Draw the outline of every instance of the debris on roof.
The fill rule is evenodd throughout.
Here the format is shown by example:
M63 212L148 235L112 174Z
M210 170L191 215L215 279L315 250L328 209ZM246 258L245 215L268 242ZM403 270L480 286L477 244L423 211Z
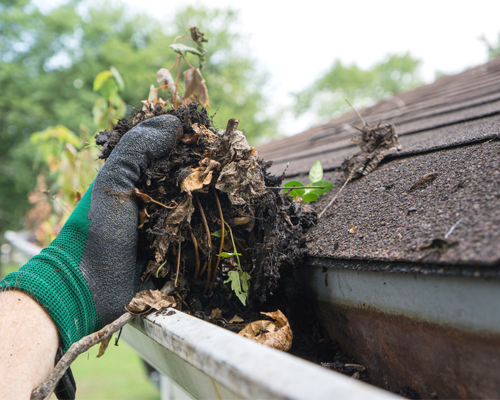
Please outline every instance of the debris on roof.
M402 150L397 152L395 144L374 171L350 182L317 224L308 234L308 254L315 259L345 260L352 267L352 262L359 261L369 269L369 262L412 263L475 268L482 273L500 264L500 99L500 58L481 66L473 68L460 74L439 79L434 83L383 101L359 112L369 125L386 124L395 126ZM351 126L360 123L355 113L351 113L300 134L259 147L259 153L264 159L275 161L271 171L280 175L289 162L287 178L294 178L307 173L315 161L320 160L325 171L325 179L336 183L330 193L321 197L314 205L319 214L346 180L342 165L359 151L351 140L357 131Z

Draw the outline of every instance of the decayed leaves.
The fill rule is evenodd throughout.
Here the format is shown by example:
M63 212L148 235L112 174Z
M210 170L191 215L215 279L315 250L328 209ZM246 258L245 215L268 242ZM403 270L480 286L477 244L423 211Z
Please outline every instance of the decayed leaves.
M208 91L206 86L205 81L199 69L189 69L183 72L185 84L185 92L182 98L188 102L197 102L205 107L210 108L209 102Z
M162 86L166 86L167 91L169 95L169 100L174 104L174 98L176 99L175 102L176 104L180 102L180 98L177 92L176 95L176 87L175 82L169 70L165 68L161 68L161 69L157 71L157 82L161 84Z
M357 144L361 151L343 163L342 166L345 176L345 181L361 176L365 176L374 170L385 156L389 150L396 148L399 150L401 149L394 124L386 124L384 125L372 126L366 125L360 129L361 135L353 138L350 143Z
M280 310L267 313L263 312L261 313L273 319L273 321L263 320L255 321L246 325L244 329L239 332L238 335L248 338L270 347L284 351L288 351L292 347L293 334L287 318Z
M409 190L408 192L411 192L425 184L434 180L438 175L438 173L434 172L430 173L427 173L414 184L412 186Z
M243 205L247 202L259 197L266 193L266 189L262 169L259 163L260 160L254 148L250 147L243 133L237 130L237 120L229 120L225 136L231 161L226 164L222 169L216 184L216 189L226 193L233 205Z
M201 166L191 170L192 172L182 181L181 186L181 190L184 192L195 192L208 193L209 186L212 180L213 172L209 171L205 175L206 167Z
M228 322L232 324L238 324L244 322L244 319L243 319L237 315L234 315L233 318L231 318Z
M99 358L104 355L107 348L112 337L113 336L109 336L109 337L103 340L100 344L97 356L95 357Z
M156 238L153 244L153 248L155 248L155 260L159 265L163 263L170 246L170 243L180 240L178 236L180 228L190 223L192 215L195 209L192 203L192 197L190 193L185 200L179 204L175 210L169 214L165 221L164 228L165 235L159 236Z
M125 307L127 311L135 315L143 314L152 310L159 310L168 307L175 307L176 303L175 299L171 296L167 295L159 290L143 290L145 291L138 292L131 301L128 306Z
M392 124L373 126L368 125L362 120L364 124L363 128L357 128L361 133L361 135L353 138L350 143L357 144L361 151L342 163L341 168L344 172L344 184L337 192L323 210L318 215L318 219L322 216L340 194L346 185L353 179L362 176L366 176L374 170L386 155L388 151L395 148L401 150L395 126Z
M206 57L206 50L203 43L206 43L207 41L204 37L204 33L200 32L198 28L194 26L190 28L190 32L192 40L194 41L196 45L196 49L199 51L200 55L198 56L200 65L200 70L202 69L204 64L206 60L205 55Z

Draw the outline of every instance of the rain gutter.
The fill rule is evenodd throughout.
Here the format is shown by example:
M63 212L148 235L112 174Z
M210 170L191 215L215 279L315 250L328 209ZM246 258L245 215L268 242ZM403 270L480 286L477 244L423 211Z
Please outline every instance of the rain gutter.
M173 309L168 312L137 318L125 327L122 336L129 345L143 358L169 379L169 383L174 386L170 392L171 398L256 399L374 399L385 400L401 398L394 394L280 351L262 345L241 337L234 333Z

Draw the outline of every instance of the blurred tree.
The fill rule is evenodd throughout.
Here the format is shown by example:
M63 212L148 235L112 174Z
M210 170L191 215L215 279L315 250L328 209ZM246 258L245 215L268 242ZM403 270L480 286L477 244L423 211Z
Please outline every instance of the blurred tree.
M38 170L49 166L40 165L34 170L36 144L29 140L31 133L42 131L50 126L63 125L73 132L80 132L82 124L92 133L96 128L92 116L92 107L100 95L93 91L93 81L98 73L113 66L119 70L126 84L125 89L120 94L126 105L127 113L131 113L134 107L141 108L140 100L147 99L150 85L156 84L156 73L159 68L172 66L177 54L170 50L169 45L177 34L182 34L188 24L198 26L208 40L208 61L202 72L207 84L213 113L217 112L214 121L222 129L229 118L238 118L250 141L255 141L259 136L272 135L275 122L270 118L256 120L255 113L266 109L266 99L261 95L266 76L257 73L254 62L242 48L240 37L232 32L237 21L237 14L229 10L212 10L188 7L167 21L159 21L145 15L128 13L122 6L105 2L97 5L78 0L70 0L55 8L40 10L32 0L1 0L0 5L0 85L2 92L0 99L0 225L0 231L10 228L18 228L28 205L27 193L35 187Z
M493 43L488 40L484 35L479 38L480 40L484 42L487 48L488 56L489 60L492 60L499 56L500 56L500 32L499 34L496 43Z
M418 74L418 67L421 61L414 58L407 52L403 55L387 55L383 61L376 64L370 69L362 69L354 64L347 66L343 65L338 59L324 75L303 91L296 94L296 103L294 109L296 115L300 115L308 111L312 112L321 119L326 120L338 117L351 109L345 101L345 97L349 99L354 106L359 109L372 105L378 100L413 88L420 85L422 81Z

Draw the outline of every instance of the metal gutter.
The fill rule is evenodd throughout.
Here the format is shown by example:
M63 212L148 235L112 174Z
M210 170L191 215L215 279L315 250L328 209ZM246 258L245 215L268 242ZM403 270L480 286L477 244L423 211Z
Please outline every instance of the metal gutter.
M393 391L403 388L410 388L423 398L500 398L500 381L497 376L500 364L500 280L493 278L463 276L427 275L420 273L404 273L358 270L336 267L333 259L329 268L325 262L310 264L300 271L301 278L316 299L320 320L331 336L337 340L344 352L366 367L371 377L370 382Z
M187 396L191 398L250 399L375 399L385 400L400 398L394 394L319 366L288 354L256 343L229 331L176 310L171 310L166 313L137 318L124 328L122 336L129 345L144 359L167 377L174 388L167 390L177 398Z

